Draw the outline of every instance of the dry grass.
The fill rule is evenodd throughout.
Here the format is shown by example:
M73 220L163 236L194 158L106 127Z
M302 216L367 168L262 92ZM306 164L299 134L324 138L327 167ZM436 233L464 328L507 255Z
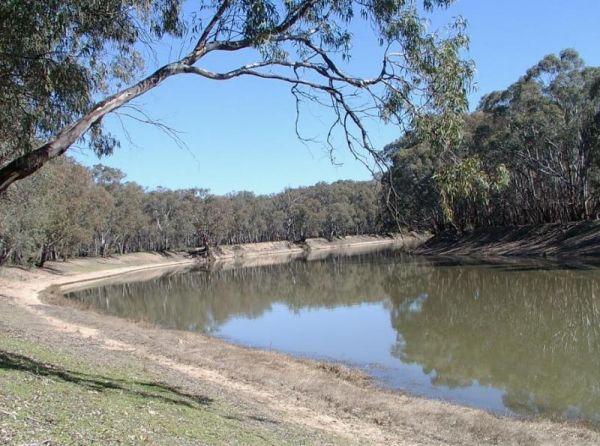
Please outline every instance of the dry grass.
M13 326L25 315L15 314L14 307L9 319L4 311L0 321L0 444L30 445L37 444L57 445L68 444L148 444L161 445L186 444L259 445L319 443L335 444L335 438L317 434L303 433L301 429L278 422L254 408L245 408L211 389L184 382L171 371L154 370L145 363L123 353L102 350L93 345L79 344L54 333L41 340L39 326L25 333Z
M494 416L483 411L410 396L378 388L361 374L342 366L307 360L300 360L277 353L245 348L193 333L161 329L87 311L69 306L42 304L38 299L39 293L50 285L80 280L99 279L109 274L143 269L143 262L119 259L121 267L79 264L70 272L66 266L60 273L35 271L4 274L3 294L9 296L2 310L3 318L14 326L22 325L16 319L19 312L26 313L30 322L22 333L42 339L70 351L80 344L85 345L86 362L100 361L104 355L117 356L129 366L159 368L163 383L187 387L201 387L203 393L243 413L259 424L269 419L269 425L276 425L285 438L301 433L308 445L332 442L336 437L343 444L459 444L472 445L495 444L554 444L567 445L600 444L600 434L582 426L539 420L519 420ZM162 263L152 256L148 268L155 268Z

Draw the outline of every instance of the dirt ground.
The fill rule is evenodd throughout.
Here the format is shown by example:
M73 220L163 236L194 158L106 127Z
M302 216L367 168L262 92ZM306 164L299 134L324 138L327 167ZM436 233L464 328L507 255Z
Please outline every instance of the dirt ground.
M501 256L520 257L525 256L567 258L600 257L600 221L559 224L532 225L511 227L485 228L461 234L455 233L441 233L430 239L415 250L417 254L435 255Z
M584 426L545 420L521 420L496 416L484 411L411 396L379 388L360 373L337 365L293 358L279 353L240 347L196 333L168 330L131 322L66 305L56 304L62 299L50 296L57 287L75 287L132 273L148 277L165 269L189 267L196 261L181 255L134 254L110 259L83 259L66 263L52 263L42 270L0 268L0 334L75 352L87 361L101 363L104 359L137 365L157 373L165 384L204 395L235 409L249 424L242 424L239 430L256 425L268 426L295 444L466 445L506 444L511 445L587 445L600 444L600 434ZM263 257L258 262L283 261L281 256Z

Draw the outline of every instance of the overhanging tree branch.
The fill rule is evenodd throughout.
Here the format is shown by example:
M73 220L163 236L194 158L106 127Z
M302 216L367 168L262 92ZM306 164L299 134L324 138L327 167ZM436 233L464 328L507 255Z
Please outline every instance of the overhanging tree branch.
M385 161L370 141L365 123L367 119L379 118L406 127L411 127L417 117L429 114L447 115L449 121L461 113L461 101L465 94L465 84L471 76L471 66L460 59L460 52L466 42L460 28L454 36L443 39L426 33L416 11L415 1L392 1L384 7L362 2L340 2L317 0L304 0L292 2L222 0L211 4L214 11L189 52L177 61L165 65L143 79L92 106L70 125L65 126L44 144L15 158L0 168L0 193L13 183L32 174L50 160L63 154L105 116L159 85L169 77L180 74L193 74L212 80L224 81L244 76L289 83L299 111L299 101L304 100L328 107L334 114L326 141L332 151L335 147L333 134L336 128L341 130L345 144L355 157L363 159L358 150L365 150L379 165ZM347 28L354 15L354 8L362 9L361 15L369 18L385 48L379 74L371 78L363 78L347 74L336 60L338 50L346 57L349 35ZM239 51L250 48L257 50L263 56L261 61L224 72L213 72L197 65L207 53ZM447 4L447 0L427 0L432 3ZM391 47L398 47L399 51L389 52ZM178 0L154 0L170 3Z
M100 102L74 124L64 129L51 141L26 154L19 157L0 168L0 194L4 191L13 183L30 175L39 169L48 161L65 153L71 145L85 134L93 124L109 113L155 87L171 76L185 72L205 54L210 51L219 50L237 50L247 47L252 43L248 40L233 42L215 42L208 48L205 41L231 3L229 0L224 0L202 34L198 42L190 53L179 61L162 67L149 76L132 86ZM307 0L289 14L272 32L276 34L287 31L305 13L316 0Z

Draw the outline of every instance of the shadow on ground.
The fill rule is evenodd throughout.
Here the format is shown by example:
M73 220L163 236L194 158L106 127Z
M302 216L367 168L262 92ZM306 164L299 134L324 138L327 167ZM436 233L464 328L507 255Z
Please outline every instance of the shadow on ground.
M115 390L150 399L157 399L169 403L194 408L210 404L213 400L208 397L188 394L174 387L158 382L135 381L78 372L54 366L54 365L41 362L27 356L0 350L0 370L13 370L27 372L37 375L61 380L70 383L79 385L98 392L110 390Z

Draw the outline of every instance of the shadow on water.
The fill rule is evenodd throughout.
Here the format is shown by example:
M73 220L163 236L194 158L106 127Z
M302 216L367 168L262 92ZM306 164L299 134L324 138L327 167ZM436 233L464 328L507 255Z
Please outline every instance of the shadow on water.
M438 255L440 256L427 256L427 260L431 266L455 266L453 267L466 266L488 268L509 271L536 271L545 270L549 271L572 270L591 270L600 268L600 259L590 258L564 258L558 259L534 257L499 257L447 256Z
M90 390L101 392L109 390L117 390L129 394L150 399L155 399L172 404L180 405L195 409L200 405L208 405L213 401L207 397L187 394L171 386L156 382L132 381L78 372L53 366L53 365L40 362L27 356L0 350L0 369L22 371L31 373L37 376L43 376L82 386Z

